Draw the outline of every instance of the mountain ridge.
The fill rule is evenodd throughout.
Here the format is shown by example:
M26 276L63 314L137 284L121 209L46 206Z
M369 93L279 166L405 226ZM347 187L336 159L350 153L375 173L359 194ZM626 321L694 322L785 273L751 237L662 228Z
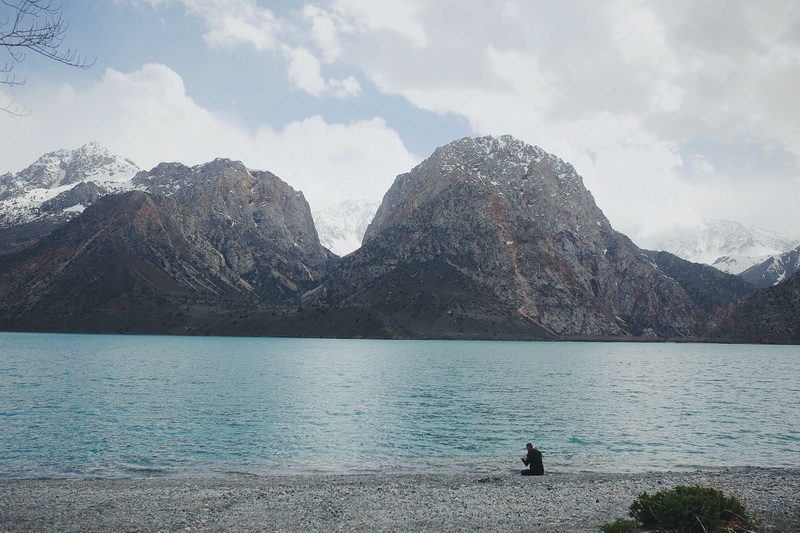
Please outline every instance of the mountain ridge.
M741 277L751 283L758 288L763 288L775 285L789 278L791 275L800 270L800 245L799 247L781 254L777 254L769 257L763 262L749 268L740 274Z
M759 289L745 296L712 334L735 342L756 343L800 344L800 272L797 272L775 285Z
M559 158L509 136L460 139L438 149L410 172L397 177L368 229L361 248L347 257L339 269L306 299L330 304L361 303L391 313L401 322L411 320L398 310L390 311L397 291L423 300L431 296L403 279L416 279L426 269L440 270L469 280L481 294L489 294L498 301L489 304L484 297L471 300L472 308L491 305L508 320L519 319L555 336L634 336L690 337L704 334L720 317L697 306L675 280L661 272L651 259L627 238L613 229L573 167ZM471 316L471 312L459 311L463 301L447 312ZM722 299L715 308L726 309L732 302ZM372 287L369 298L360 287Z
M79 213L40 238L27 242L14 252L0 255L0 304L4 329L35 330L156 333L198 331L196 321L209 316L202 328L219 328L211 318L229 310L296 309L303 292L318 283L335 263L337 259L319 243L308 205L302 194L271 173L247 170L242 163L221 159L193 167L166 162L147 172L139 171L130 182L136 186L126 192L102 195ZM83 182L75 187L94 188L93 182Z
M741 298L753 287L735 276L661 252L644 251L612 227L572 165L552 154L509 136L460 139L441 147L414 168L396 178L366 229L361 247L340 258L323 245L305 197L270 172L250 170L240 162L222 158L193 167L167 162L128 178L116 173L107 178L125 192L110 193L101 182L73 180L62 166L39 165L51 172L31 172L29 186L70 187L42 200L36 208L37 219L0 229L0 241L12 242L0 255L0 328L14 330L237 335L277 335L392 338L535 339L695 339L733 330L721 328Z
M4 288L2 303L2 324L5 329L37 330L48 325L57 331L115 332L127 330L114 318L121 317L136 332L136 323L147 322L150 314L162 317L176 312L182 299L226 298L255 301L253 288L226 269L221 257L214 253L184 208L169 198L152 196L139 190L115 195L106 195L84 212L25 250L0 257L0 282Z
M702 225L670 239L659 241L653 248L669 252L682 258L696 263L709 264L727 273L740 274L749 268L762 263L770 257L784 253L800 245L800 238L786 235L781 233L747 226L735 221L705 219Z

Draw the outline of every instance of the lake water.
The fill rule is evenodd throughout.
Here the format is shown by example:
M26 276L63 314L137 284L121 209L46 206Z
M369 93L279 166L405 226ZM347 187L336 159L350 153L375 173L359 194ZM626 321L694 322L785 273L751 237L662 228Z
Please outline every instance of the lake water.
M743 466L800 467L800 347L697 344L403 341L107 336L0 333L0 477L173 476L247 472L256 474L326 472L512 472L521 469L524 443L530 441L543 452L545 468L551 471L648 471Z

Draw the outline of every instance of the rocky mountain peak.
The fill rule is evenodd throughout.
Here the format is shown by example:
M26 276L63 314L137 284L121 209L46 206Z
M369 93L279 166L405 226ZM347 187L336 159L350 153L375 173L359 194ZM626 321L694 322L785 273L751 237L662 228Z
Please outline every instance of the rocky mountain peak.
M588 224L609 228L608 222L572 165L538 147L529 145L511 136L497 137L465 138L436 149L433 154L410 172L399 176L387 194L365 236L366 241L382 228L403 217L407 210L438 196L442 191L451 188L467 188L508 209L522 209L550 226L549 231L589 231L585 215L591 219Z
M396 178L368 229L361 249L348 256L345 266L318 291L332 303L367 298L365 290L353 297L352 284L371 287L369 304L384 308L400 294L417 294L422 301L433 297L420 287L445 283L445 278L461 279L457 286L442 285L436 290L449 294L438 306L451 306L443 320L464 313L463 320L472 320L481 309L494 308L493 315L506 317L512 325L514 316L551 334L585 336L609 335L690 336L705 331L708 322L719 318L705 313L677 281L667 275L626 237L614 231L572 165L545 151L508 136L461 139L440 148L411 171ZM723 309L731 303L726 295L717 302L702 304L711 309ZM425 277L437 271L439 281ZM428 316L427 322L439 320Z
M131 189L131 178L140 170L131 161L115 156L99 143L91 142L75 150L57 150L41 156L37 161L16 174L8 173L0 177L0 230L27 224L34 224L31 235L41 234L72 218L99 197L106 194Z
M96 142L90 142L75 150L57 150L41 156L37 161L17 174L14 178L18 189L40 188L49 189L91 180L118 181L126 181L139 170L131 161L117 157L102 145Z
M240 225L279 246L285 254L294 251L302 255L302 264L310 265L313 271L326 264L331 259L321 245L305 197L271 172L248 170L242 162L219 158L211 162L191 167L178 163L163 163L148 172L141 172L133 178L134 185L151 193L170 197L184 204L193 206L210 217L224 217L233 225Z
M501 193L512 193L534 173L556 179L563 188L579 189L583 187L582 180L573 167L556 156L549 154L539 147L530 145L509 135L497 137L464 138L437 149L428 161L432 164L441 164L443 172L455 174L492 187Z
M798 247L782 254L777 254L769 257L763 262L747 269L738 276L751 283L758 288L763 288L778 284L788 278L796 272L800 271L800 245Z

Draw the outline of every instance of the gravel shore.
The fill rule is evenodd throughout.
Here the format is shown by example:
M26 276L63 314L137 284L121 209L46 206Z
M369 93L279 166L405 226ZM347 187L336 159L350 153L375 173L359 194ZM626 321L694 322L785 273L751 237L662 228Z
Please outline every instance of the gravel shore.
M628 505L642 492L652 493L679 485L711 486L738 497L761 521L760 531L800 532L800 469L743 468L719 471L659 472L640 474L550 473L541 477L523 477L509 472L494 474L399 474L259 476L234 476L199 478L172 478L0 480L0 531L278 531L556 531L597 531L597 525L627 517Z

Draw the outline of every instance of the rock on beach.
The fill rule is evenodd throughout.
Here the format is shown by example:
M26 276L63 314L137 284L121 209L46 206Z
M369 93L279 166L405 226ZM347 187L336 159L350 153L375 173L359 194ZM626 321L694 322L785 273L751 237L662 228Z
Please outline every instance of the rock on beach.
M598 531L598 525L627 517L628 505L642 492L653 493L680 485L700 485L713 487L738 497L760 521L761 531L780 532L800 531L800 469L739 468L727 470L625 474L587 473L550 473L540 477L522 477L518 473L476 474L363 474L335 475L321 474L270 476L237 475L195 478L165 477L160 478L0 480L0 532L43 531L83 532L106 531L377 531Z

